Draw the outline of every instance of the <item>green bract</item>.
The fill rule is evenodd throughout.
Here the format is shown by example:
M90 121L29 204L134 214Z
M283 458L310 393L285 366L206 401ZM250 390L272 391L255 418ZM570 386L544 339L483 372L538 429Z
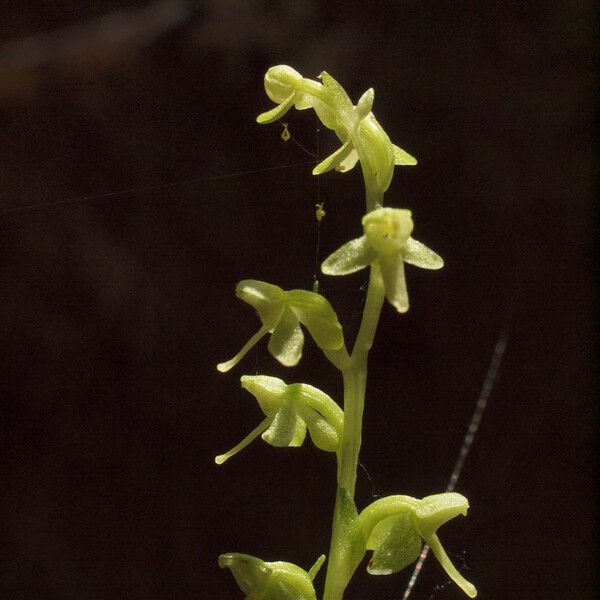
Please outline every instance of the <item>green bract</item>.
M285 562L266 562L260 559L249 555L238 553L228 553L219 556L219 567L224 568L229 568L242 592L247 595L245 600L316 600L316 595L312 581L326 557L321 556L308 572L291 563Z
M256 343L267 333L271 333L268 350L283 366L294 366L300 361L304 340L304 336L299 324L302 323L308 330L319 347L325 350L339 350L344 344L342 329L334 310L326 299L317 293L304 290L292 290L287 292L277 286L256 280L243 280L236 286L236 295L256 309L262 324L259 330L233 359L216 365L219 371L225 372L235 366Z
M343 411L328 395L311 385L298 383L287 385L282 379L262 375L241 377L241 386L254 395L266 418L245 438L227 453L217 456L214 461L221 464L244 448L259 435L268 443L276 447L299 447L304 441L307 429L315 446L329 452L337 452L343 433Z
M405 209L379 208L365 215L362 220L364 235L345 244L328 257L322 264L322 272L329 275L346 275L357 271L377 261L379 265L387 299L400 313L407 312L409 305L404 269L404 262L426 269L440 269L443 265L443 259L428 247L410 237L413 227L411 211Z
M322 83L303 77L290 66L280 65L270 68L266 73L264 83L268 97L279 105L274 108L258 116L257 121L262 124L270 123L280 118L293 106L300 110L313 108L324 125L335 132L342 143L340 148L314 168L313 174L317 175L333 169L340 171L351 170L360 159L367 185L378 192L384 193L389 186L393 175L394 165L416 165L416 159L400 148L391 143L390 139L375 118L371 110L374 98L374 92L372 88L364 92L355 107L342 86L324 70L319 77Z
M466 498L460 494L452 492L429 496L420 500L407 496L391 496L376 501L362 511L359 517L359 523L366 541L366 548L374 551L368 566L369 574L384 575L396 573L418 559L422 549L422 538L427 543L450 578L471 598L477 595L476 588L459 573L448 557L436 533L439 527L459 514L466 515L469 506Z

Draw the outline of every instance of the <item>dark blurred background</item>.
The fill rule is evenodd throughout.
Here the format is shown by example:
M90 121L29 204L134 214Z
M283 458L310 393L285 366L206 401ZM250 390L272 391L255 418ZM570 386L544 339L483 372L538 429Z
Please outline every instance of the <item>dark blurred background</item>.
M299 0L95 2L24 0L2 8L0 23L0 359L1 363L0 596L9 600L242 598L230 575L217 569L217 554L234 550L308 567L327 548L334 491L334 460L307 443L300 449L276 450L259 440L220 468L212 458L237 443L262 418L256 403L239 386L239 375L258 372L316 384L340 400L341 381L308 339L302 363L291 371L279 366L260 344L231 374L219 375L214 365L232 356L258 327L257 317L232 292L240 278L264 279L290 289L312 286L316 240L315 201L325 201L327 214L321 224L320 259L359 232L364 197L359 173L328 173L317 183L310 173L318 145L320 157L336 147L335 135L318 125L312 110L285 116L295 141L282 142L280 125L257 126L255 116L272 106L261 87L264 71L283 62L314 78L325 68L344 85L355 102L370 85L376 89L374 112L394 142L420 159L418 167L397 169L386 203L413 209L416 237L443 255L447 266L437 273L407 268L411 311L401 317L386 305L371 362L362 456L357 501L362 508L376 495L402 493L420 497L445 489L498 337L507 331L507 351L486 412L457 488L472 502L468 517L450 522L439 533L448 551L485 599L589 599L594 596L597 522L596 436L594 207L597 159L592 133L598 62L596 18L592 2L323 2ZM367 274L321 280L321 290L335 305L350 340L356 333ZM411 570L389 577L368 577L362 567L347 593L348 599L400 599ZM412 596L416 600L462 598L434 559L428 560Z

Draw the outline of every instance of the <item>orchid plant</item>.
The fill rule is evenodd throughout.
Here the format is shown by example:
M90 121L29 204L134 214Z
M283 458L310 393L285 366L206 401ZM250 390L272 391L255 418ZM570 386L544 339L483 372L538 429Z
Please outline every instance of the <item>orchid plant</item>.
M326 393L306 383L289 383L268 375L241 376L242 387L255 397L265 417L240 443L214 460L221 465L259 436L274 447L301 446L308 432L316 447L337 456L337 486L323 600L341 600L350 580L368 551L373 551L366 570L373 575L395 574L417 560L426 542L450 578L471 598L476 596L476 589L454 568L437 535L437 530L454 516L467 514L468 500L456 492L437 494L420 499L399 495L382 498L359 510L354 499L367 377L367 363L385 298L401 314L409 309L404 263L426 269L439 269L444 265L441 256L411 237L414 225L410 209L383 207L384 194L390 185L395 165L416 165L416 159L392 143L372 113L374 90L369 88L354 105L340 84L325 71L315 80L305 78L288 65L270 67L264 79L266 93L276 106L256 117L259 124L274 123L293 107L300 110L313 108L321 122L338 136L342 146L312 169L315 176L334 169L346 173L360 161L366 190L366 210L362 220L362 235L343 244L321 264L325 275L342 276L368 267L370 272L367 296L358 333L351 351L346 346L341 325L331 304L316 291L286 290L264 281L244 280L237 285L236 295L255 309L262 325L234 358L217 366L222 373L234 368L261 339L269 334L268 350L283 366L294 367L301 359L304 337L301 324L343 378L344 392L342 407ZM247 600L317 600L313 581L326 556L321 555L308 571L288 562L268 562L239 552L220 555L219 566L230 569Z

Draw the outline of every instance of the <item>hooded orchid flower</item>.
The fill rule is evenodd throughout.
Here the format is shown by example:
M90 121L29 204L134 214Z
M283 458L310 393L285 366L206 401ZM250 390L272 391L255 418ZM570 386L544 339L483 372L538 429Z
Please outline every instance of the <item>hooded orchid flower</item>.
M308 429L313 443L320 449L330 452L337 452L343 432L343 411L328 394L308 384L297 383L289 385L279 378L261 375L241 377L242 387L254 395L266 418L239 443L227 452L214 458L217 464L221 464L244 448L260 435L269 444L276 447L297 447L303 444Z
M478 595L475 586L466 580L453 565L446 553L436 533L438 528L459 514L466 515L469 505L467 499L460 494L452 492L429 496L420 500L407 496L391 496L376 501L361 512L358 519L368 550L374 550L367 569L369 573L376 575L386 575L398 572L417 560L422 550L423 540L427 543L448 575L471 599Z
M366 214L362 220L364 235L345 244L329 256L322 264L322 272L329 275L346 275L364 268L377 261L382 276L387 300L401 313L407 312L409 305L404 268L405 262L424 269L440 269L444 264L442 258L426 246L411 237L413 223L411 211L404 209L380 208Z
M230 360L217 365L218 371L225 372L233 368L258 341L268 333L272 335L268 345L269 352L284 366L294 366L300 361L304 340L304 335L300 326L300 322L306 327L319 347L325 350L339 350L344 344L342 329L335 312L328 301L317 293L299 289L286 292L280 287L260 281L252 280L243 280L236 286L236 295L255 308L262 323L261 329L253 335L236 356Z

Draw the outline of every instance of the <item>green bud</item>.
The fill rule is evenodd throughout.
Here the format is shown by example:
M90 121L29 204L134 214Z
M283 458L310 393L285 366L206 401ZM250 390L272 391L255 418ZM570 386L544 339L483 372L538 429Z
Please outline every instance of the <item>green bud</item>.
M220 556L218 561L221 568L229 568L241 590L249 600L316 600L316 594L312 581L325 557L320 557L309 573L292 563L284 562L267 562L249 555L238 553L228 553Z
M266 93L273 102L280 103L284 102L289 96L297 91L297 87L299 83L303 78L296 70L286 65L280 65L269 68L264 77L264 85Z

